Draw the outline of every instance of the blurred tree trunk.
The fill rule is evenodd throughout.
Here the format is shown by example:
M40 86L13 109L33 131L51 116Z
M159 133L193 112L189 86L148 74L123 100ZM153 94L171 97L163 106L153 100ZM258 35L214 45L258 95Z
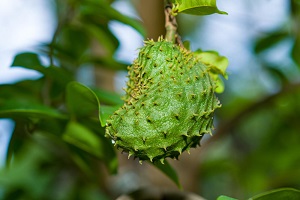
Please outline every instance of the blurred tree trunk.
M151 39L152 38L156 41L158 37L165 34L165 29L164 25L165 21L164 16L164 1L162 0L133 0L134 5L136 6L137 10L143 21L145 29L146 29L147 33L147 37Z
M95 74L94 77L95 75L96 86L100 88L102 88L108 91L114 91L114 81L115 71L110 69L103 68L98 66L95 66L95 71L94 69ZM101 56L103 57L106 53L102 47L96 42L93 43L93 48L92 50L95 56Z

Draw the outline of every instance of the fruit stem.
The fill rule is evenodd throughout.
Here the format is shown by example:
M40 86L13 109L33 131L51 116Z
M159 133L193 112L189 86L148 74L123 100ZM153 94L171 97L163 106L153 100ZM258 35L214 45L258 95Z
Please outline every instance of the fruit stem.
M173 13L172 12L172 4L168 2L167 3L165 7L165 19L166 37L165 35L166 40L171 42L173 43L177 42L180 46L183 46L183 44L180 37L177 32L177 22L175 17Z

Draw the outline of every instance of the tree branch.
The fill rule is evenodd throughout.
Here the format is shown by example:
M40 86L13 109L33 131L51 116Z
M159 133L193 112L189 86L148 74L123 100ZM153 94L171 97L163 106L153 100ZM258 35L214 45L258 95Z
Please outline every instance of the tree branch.
M166 40L175 43L175 42L177 43L181 46L183 46L183 44L181 40L181 37L178 35L177 30L178 25L177 24L176 17L173 15L172 10L172 3L169 2L171 1L167 1L165 8L165 20L166 36Z

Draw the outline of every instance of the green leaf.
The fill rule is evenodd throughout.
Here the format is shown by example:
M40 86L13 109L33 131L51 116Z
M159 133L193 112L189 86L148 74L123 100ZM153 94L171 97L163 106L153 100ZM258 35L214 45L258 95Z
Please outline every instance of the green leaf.
M289 33L286 31L278 30L280 31L278 31L271 33L264 37L258 40L255 45L254 50L257 53L259 53L268 49L277 44L288 37Z
M28 101L24 99L12 99L10 100L8 99L4 101L0 100L0 118L8 118L33 117L42 118L40 117L46 118L44 117L57 118L64 119L67 117L62 114L56 110L52 108L36 102L30 101Z
M97 113L102 127L104 127L106 123L106 121L113 112L118 109L121 105L113 106L101 106L96 94L90 89L87 87L77 82L72 82L68 84L67 89L67 96L66 100L68 109L75 119L76 118L80 118L91 117Z
M281 200L285 199L292 200L299 200L300 198L300 190L295 189L291 188L279 188L281 189L277 189L266 192L263 193L255 196L249 199L250 200Z
M68 83L74 80L74 79L71 73L66 70L65 69L54 66L48 66L50 67L45 67L43 71L40 72L44 74L44 75L51 79L62 88L65 88L67 84Z
M216 13L221 14L227 14L226 12L222 11L219 10L216 5L216 0L173 0L170 2L174 3L173 12L183 13L195 15L208 15Z
M276 80L276 79L280 81L282 85L284 85L288 83L289 82L289 78L284 72L284 71L281 66L271 65L267 63L263 65L264 69L271 75L272 75L272 78Z
M124 103L122 99L121 100L121 96L115 93L109 92L99 88L91 88L98 98L101 103L103 103L107 105L120 105Z
M146 32L141 22L137 20L122 14L115 10L111 10L110 13L110 15L113 19L125 24L129 25L130 26L136 30L138 32L144 37L146 36Z
M51 162L52 156L46 148L40 146L33 142L26 141L21 151L15 154L13 160L7 168L1 168L0 173L0 183L2 191L1 198L2 199L16 199L13 197L18 197L18 199L24 198L25 194L27 193L27 199L43 199L43 195L49 186L52 179L56 172L50 167L44 168L45 164ZM8 193L17 193L18 190L22 190L21 194L10 195L10 198Z
M102 29L101 27L89 24L87 24L83 26L83 29L85 29L89 35L93 36L99 43L100 44L105 48L103 48L108 54L109 55L113 55L117 47L116 48L115 42L110 39L112 38L110 35L111 33L107 31Z
M237 200L237 199L226 196L222 195L218 197L217 200Z
M137 31L144 37L146 36L146 32L141 22L137 20L122 14L118 11L113 8L110 4L104 2L98 1L90 1L90 3L84 7L82 13L83 17L85 17L97 19L102 19L103 21L107 20L108 21L115 20L128 25L135 29Z
M122 14L118 11L114 9L111 7L106 7L105 11L104 9L104 14L106 14L111 20L115 20L128 25L135 29L137 31L144 37L146 36L146 32L141 22L137 20Z
M102 136L98 135L83 125L73 121L69 122L63 135L63 140L85 151L101 160L105 161L106 165L107 165L110 172L115 173L117 170L117 160L116 155L109 140L108 140Z
M82 125L79 123L71 121L72 122L69 122L63 135L63 139L69 143L81 149L86 151L100 159L104 157L104 152L106 151L99 151L102 149L101 146L101 142L98 138L98 136L86 127Z
M218 52L212 51L203 51L199 49L200 50L195 51L195 54L201 62L202 62L207 66L211 76L215 81L216 87L217 85L216 91L217 93L221 93L223 92L225 88L223 80L219 77L219 74L223 76L226 80L228 77L226 70L227 68L229 63L227 58L223 56L220 56Z
M63 27L62 31L60 33L60 39L58 45L71 56L73 60L79 60L82 55L88 50L90 44L90 40L89 35L85 30L84 28L70 25L68 25Z
M11 66L16 68L16 66L25 68L35 70L40 72L46 76L49 77L54 80L58 83L63 87L65 87L66 83L72 81L72 77L71 73L61 68L53 66L45 67L41 64L40 60L37 54L29 52L24 52L26 53L21 53L15 56L14 60Z
M82 62L86 63L90 63L96 65L96 67L109 68L107 69L118 70L127 70L127 68L128 64L117 61L112 57L108 56L104 57L101 57L103 58L97 57L86 57L82 59Z
M69 111L73 117L78 118L90 117L99 115L100 103L97 97L93 91L87 87L77 82L71 82L67 85L66 96L66 101L67 107Z
M196 57L197 56L199 60L209 67L211 72L215 74L220 74L224 76L227 80L227 75L226 70L228 66L229 63L227 58L223 56L220 56L218 52L212 51L206 51L198 50L196 51L195 52Z
M25 52L16 55L13 62L11 66L16 66L39 71L43 68L41 64L40 60L37 54L30 52Z
M298 66L299 68L300 66L300 55L299 57L300 53L300 34L298 34L298 37L297 37L293 47L292 50L292 57L294 61Z
M100 113L100 119L101 125L103 128L106 124L107 119L109 119L109 118L115 111L119 109L122 105L118 105L116 106L101 106Z
M41 92L41 88L42 88L44 83L42 79L39 79L35 80L23 80L16 83L10 84L6 84L0 85L0 102L2 98L3 100L14 99L19 99L19 100L23 99L29 100L29 99L35 102L37 102L40 98Z
M182 187L180 183L179 179L176 172L173 167L169 164L167 160L164 160L164 164L163 164L159 161L152 163L151 161L151 163L161 171L168 177L181 189L182 189Z

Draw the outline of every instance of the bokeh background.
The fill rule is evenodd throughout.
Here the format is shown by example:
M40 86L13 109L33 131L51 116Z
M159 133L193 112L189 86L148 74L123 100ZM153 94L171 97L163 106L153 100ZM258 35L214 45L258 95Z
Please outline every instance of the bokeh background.
M97 154L79 147L61 138L66 134L65 123L32 116L5 115L3 109L10 101L12 106L20 105L13 100L30 99L37 93L35 101L61 111L65 96L63 92L68 82L75 80L93 88L98 88L100 102L107 105L120 103L115 99L122 95L126 80L126 66L134 60L145 38L156 38L164 33L163 0L110 0L61 1L47 0L0 0L0 107L0 162L2 169L0 175L0 199L113 199L120 195L142 188L168 188L176 190L176 185L157 169L146 163L140 165L137 160L129 159L123 153L109 154L118 157L118 174L111 175ZM263 191L283 187L300 188L300 26L300 5L298 0L234 0L217 2L219 9L226 11L228 15L193 16L182 14L178 15L179 32L183 40L190 40L191 49L214 50L227 57L230 63L228 69L229 79L225 81L225 92L218 95L223 105L216 113L214 135L203 138L202 147L192 150L190 154L184 153L178 161L170 161L171 165L175 168L185 191L193 192L207 199L215 199L220 195L226 195L241 199L248 198ZM42 66L54 66L65 71L46 72L37 67L25 67L14 59L16 55L25 52L34 52L38 57ZM90 125L82 119L76 120L92 130L98 128L94 124ZM69 159L74 150L79 155L74 159ZM99 136L104 133L99 124ZM113 11L109 10L106 6L111 7Z

